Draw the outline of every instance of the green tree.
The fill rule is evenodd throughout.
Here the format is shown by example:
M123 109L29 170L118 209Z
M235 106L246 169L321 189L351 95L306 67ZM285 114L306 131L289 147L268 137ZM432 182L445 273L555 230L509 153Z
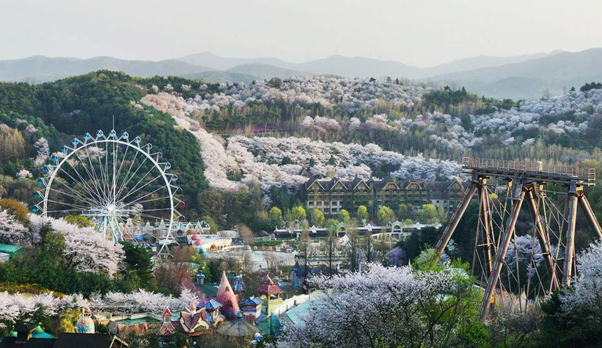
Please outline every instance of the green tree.
M292 208L290 215L290 220L293 221L301 221L306 219L306 214L305 209L301 206L296 206Z
M298 250L299 256L303 261L304 271L304 277L307 277L308 273L308 265L310 249L311 240L308 229L304 228L299 238Z
M340 226L339 221L338 221L334 219L328 219L325 224L327 231L331 231L335 233L335 234L339 232L340 228Z
M385 206L381 206L377 214L377 218L380 225L384 226L385 225L389 222L395 220L395 215L394 213L389 207Z
M25 141L22 135L18 130L9 128L0 130L0 160L3 164L9 161L14 161L25 158Z
M287 165L294 164L294 162L287 156L286 156L282 159L281 164L282 165Z
M20 202L14 199L10 198L0 199L0 210L7 210L12 215L22 224L26 226L28 225L29 221L27 208Z
M342 222L346 223L350 220L350 216L348 211L345 209L341 209L338 214L338 220Z
M65 217L65 221L78 226L81 227L93 227L93 223L87 218L85 216L79 215L69 215Z
M360 221L367 221L369 218L368 210L366 206L362 205L360 205L357 210L356 216L359 222Z
M126 270L124 270L125 275L128 276L131 281L135 283L135 288L140 288L151 289L151 282L153 279L153 264L148 249L146 249L128 242L122 243L125 254L125 262L127 266Z
M315 226L320 227L324 226L326 220L324 214L318 209L312 209L311 212L310 220L311 224Z
M269 216L270 223L273 229L279 228L283 226L283 220L282 211L277 207L275 206L270 209L268 216L269 214Z
M357 271L359 263L359 231L357 221L358 220L352 219L346 223L346 234L349 240L348 245L347 251L349 259L349 266L351 271Z
M400 220L411 219L413 216L412 206L411 204L401 203L398 208L398 219Z
M215 222L210 216L206 215L205 215L201 217L201 220L205 221L209 226L210 227L210 231L212 234L216 234L218 230L218 228Z
M420 215L420 219L422 223L431 224L437 223L438 221L438 216L437 211L434 205L430 204L426 204L422 206L422 211Z
M336 252L336 246L335 241L336 243L337 234L340 229L340 225L338 221L334 219L330 219L326 222L327 232L327 237L325 241L325 252L328 259L328 263L329 273L331 276L334 272L334 259Z
M440 223L446 221L448 215L443 205L441 205L437 207L437 221Z

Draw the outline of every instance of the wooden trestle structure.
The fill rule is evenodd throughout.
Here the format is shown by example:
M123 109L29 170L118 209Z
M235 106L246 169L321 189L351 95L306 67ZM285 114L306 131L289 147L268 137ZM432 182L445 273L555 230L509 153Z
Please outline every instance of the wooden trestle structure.
M602 238L602 229L584 193L584 187L594 185L596 181L595 169L566 166L545 166L540 162L508 161L464 157L462 161L463 172L471 177L463 196L445 229L441 235L436 246L437 253L443 254L475 193L479 198L479 218L476 233L473 263L473 274L478 260L483 281L484 293L480 311L481 320L485 321L490 308L495 302L496 288L500 290L499 296L503 296L504 290L500 277L504 265L509 279L511 275L518 281L519 293L529 296L537 291L536 296L547 295L561 286L569 286L576 269L574 243L577 208L580 207L590 226L598 238ZM518 259L515 263L515 271L507 261L507 254L512 242L517 253L515 228L522 205L526 201L534 225L533 244L538 240L539 248L533 246L528 271L528 284L524 288L520 283ZM537 270L536 258L545 261L546 274L543 278ZM560 201L555 201L548 196L546 186L556 188L552 197L567 196ZM537 272L540 283L531 280ZM498 193L506 195L499 198Z

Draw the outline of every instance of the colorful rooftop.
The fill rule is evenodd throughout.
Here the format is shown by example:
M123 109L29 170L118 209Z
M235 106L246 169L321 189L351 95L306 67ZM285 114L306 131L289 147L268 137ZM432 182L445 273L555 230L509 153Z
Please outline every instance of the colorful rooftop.
M215 299L218 303L222 304L222 312L226 318L226 319L231 320L235 319L238 312L239 312L239 308L237 296L235 295L231 286L228 280L225 272L223 272L222 276Z
M271 278L267 274L266 276L266 281L258 288L257 292L260 294L264 294L268 295L277 294L281 293L281 290L279 286L275 284Z
M241 306L256 306L262 303L263 302L260 298L254 297L252 297L248 299L241 303Z
M221 307L223 305L214 299L211 299L203 304L200 308L205 308L208 310L216 310Z

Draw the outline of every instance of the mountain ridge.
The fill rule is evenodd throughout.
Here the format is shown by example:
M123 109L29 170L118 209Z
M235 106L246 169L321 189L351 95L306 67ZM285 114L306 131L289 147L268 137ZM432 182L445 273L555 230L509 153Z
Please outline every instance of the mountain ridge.
M46 82L103 69L126 72L130 75L144 77L173 75L190 78L201 78L208 82L217 83L251 82L260 79L268 79L272 77L289 78L295 76L332 75L353 78L386 77L407 79L440 85L449 85L453 87L464 87L479 94L499 98L527 99L540 98L546 89L555 94L560 93L567 88L602 79L602 65L597 63L602 60L602 48L593 48L578 52L557 51L505 57L480 56L458 60L432 67L422 68L412 66L395 61L337 55L302 63L291 63L275 57L243 58L228 58L205 52L180 58L157 61L127 60L104 56L83 59L68 57L52 58L40 55L17 59L0 61L0 80L7 81Z

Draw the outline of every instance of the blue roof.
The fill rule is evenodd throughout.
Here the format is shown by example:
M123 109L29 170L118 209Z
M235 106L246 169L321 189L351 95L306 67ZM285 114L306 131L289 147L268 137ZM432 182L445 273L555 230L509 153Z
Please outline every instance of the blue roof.
M0 252L6 253L9 254L14 254L18 252L24 247L21 246L5 244L0 244Z
M263 302L260 298L254 297L252 297L248 299L241 303L241 306L244 305L256 306L262 303Z
M222 305L222 304L217 301L213 299L211 299L202 305L200 308L205 308L208 310L215 310L223 306Z
M50 339L57 338L45 332L39 333L33 332L32 335L33 338L48 339Z

